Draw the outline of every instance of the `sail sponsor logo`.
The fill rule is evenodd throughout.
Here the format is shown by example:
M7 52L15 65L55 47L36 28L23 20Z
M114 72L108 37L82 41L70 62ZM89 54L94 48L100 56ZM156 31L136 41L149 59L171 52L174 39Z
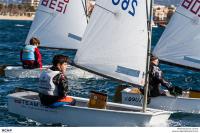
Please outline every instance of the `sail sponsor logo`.
M41 5L49 8L56 11L64 14L65 12L66 14L67 8L68 3L69 5L69 0L42 0Z
M132 102L134 102L141 103L143 98L141 97L134 97L128 96L130 97L125 97L125 101Z
M135 8L138 4L137 0L112 0L112 4L116 6L121 6L121 9L125 11L128 11L128 14L132 15L130 16L135 16Z
M197 17L200 17L200 0L184 0L182 4L182 7L186 8L188 10L194 14L199 16Z
M14 99L14 102L20 104L24 105L28 105L38 107L40 104L37 102L29 101L18 99Z
M12 129L10 128L2 128L1 131L3 133L12 133Z
M20 104L21 106L20 107L33 110L41 111L50 112L54 112L54 113L58 111L47 106L43 106L40 102L35 101L31 101L19 99L14 99L14 101L16 104Z

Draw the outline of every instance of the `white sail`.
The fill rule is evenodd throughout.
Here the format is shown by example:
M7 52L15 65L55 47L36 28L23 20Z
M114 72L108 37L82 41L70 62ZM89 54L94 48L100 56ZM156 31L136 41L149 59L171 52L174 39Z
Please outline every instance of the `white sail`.
M77 65L90 70L97 73L120 80L134 84L142 86L144 85L145 74L146 70L147 44L148 40L147 27L146 4L146 0L141 0L136 2L135 0L129 2L128 8L126 10L126 3L123 4L125 10L122 9L122 0L98 0L95 5L94 10L87 28L86 29L81 46L78 50L74 61ZM114 6L113 1L115 4Z
M193 68L196 69L200 69L200 9L200 2L195 0L189 0L191 1L184 0L183 1L174 14L166 28L160 39L153 52L154 55L158 56L159 59L164 61L167 62L175 64Z
M36 15L32 24L28 35L26 40L26 44L28 44L31 37L38 37L41 42L41 46L44 47L56 48L71 49L77 49L79 46L87 24L87 21L85 13L83 6L84 2L81 1L83 0L58 0L54 1L46 0L40 0L40 3L37 10Z

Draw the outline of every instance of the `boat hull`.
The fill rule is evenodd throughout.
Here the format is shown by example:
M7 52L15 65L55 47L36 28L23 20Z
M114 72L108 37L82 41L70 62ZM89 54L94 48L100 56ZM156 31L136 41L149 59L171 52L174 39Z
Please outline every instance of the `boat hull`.
M199 114L200 112L200 98L189 98L187 93L182 96L177 96L179 97L170 96L167 92L167 96L165 96L151 97L151 101L150 102L147 106L150 108L161 109L161 110L172 111L176 111L190 113L195 113ZM143 95L134 93L131 93L131 89L127 88L121 92L122 94L122 102L123 104L127 104L131 105L140 106L142 105Z
M5 77L14 78L39 78L40 75L42 71L46 71L47 69L47 68L51 67L50 65L46 65L45 67L44 65L41 71L40 68L32 69L24 69L20 66L8 66L4 69L5 73ZM68 66L68 70L66 75L73 78L96 78L98 79L103 77L101 77L96 75L85 71L78 68L76 68L72 66Z
M21 115L45 124L51 124L60 123L69 126L106 126L104 127L111 126L148 126L161 125L165 124L170 115L170 112L161 111L159 110L154 110L148 111L145 113L141 113L140 108L132 106L113 103L107 103L107 109L103 109L89 108L87 107L88 99L83 98L73 97L77 100L76 106L65 106L57 108L49 108L41 105L38 99L38 94L30 91L25 92L20 92L8 95L8 108L9 112L16 114Z
M40 75L42 71L44 71L51 66L43 66L43 67L40 71L40 68L32 69L23 69L22 66L8 66L4 69L5 73L5 77L14 78L39 78Z

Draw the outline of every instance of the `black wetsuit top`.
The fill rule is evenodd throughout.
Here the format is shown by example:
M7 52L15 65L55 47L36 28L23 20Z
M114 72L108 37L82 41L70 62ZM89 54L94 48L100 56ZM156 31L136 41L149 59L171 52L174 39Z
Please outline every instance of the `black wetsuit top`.
M164 80L162 72L159 67L153 64L152 63L150 67L149 82L149 96L154 97L162 95L160 93L160 85L161 85L167 88L168 89L170 89L171 85L170 83L165 80Z

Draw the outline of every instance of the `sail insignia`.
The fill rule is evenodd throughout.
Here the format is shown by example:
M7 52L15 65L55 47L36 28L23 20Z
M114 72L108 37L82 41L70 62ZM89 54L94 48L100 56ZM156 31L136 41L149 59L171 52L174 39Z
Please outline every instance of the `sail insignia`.
M120 66L117 66L117 70L116 71L117 73L121 73L127 75L135 77L139 77L140 71L128 68Z
M190 56L184 56L184 60L185 60L196 63L200 64L200 59Z
M74 34L70 33L69 32L68 37L79 41L83 40L82 39L82 38Z

